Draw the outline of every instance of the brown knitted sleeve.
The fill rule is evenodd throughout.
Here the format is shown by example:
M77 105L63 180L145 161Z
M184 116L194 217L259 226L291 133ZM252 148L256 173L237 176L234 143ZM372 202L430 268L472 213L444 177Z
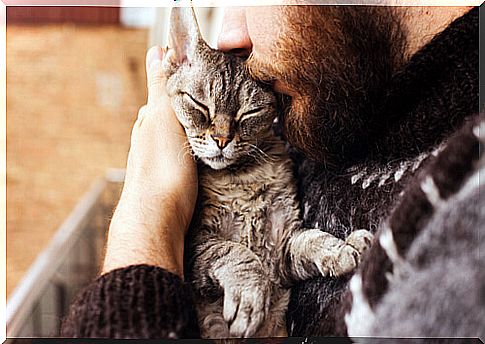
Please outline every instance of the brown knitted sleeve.
M189 287L178 276L158 267L146 265L133 265L128 267L114 270L98 278L78 294L62 324L61 335L65 337L138 338L142 339L151 338L199 338L199 331L194 307Z

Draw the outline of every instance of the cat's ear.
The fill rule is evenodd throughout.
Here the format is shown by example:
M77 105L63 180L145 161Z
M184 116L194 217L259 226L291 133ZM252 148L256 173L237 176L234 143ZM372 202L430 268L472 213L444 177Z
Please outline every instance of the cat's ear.
M198 47L205 44L200 33L194 10L192 6L187 7L174 7L171 12L170 20L169 37L168 48L171 50L169 56L172 64L178 65L182 64L185 60L192 60L194 57Z

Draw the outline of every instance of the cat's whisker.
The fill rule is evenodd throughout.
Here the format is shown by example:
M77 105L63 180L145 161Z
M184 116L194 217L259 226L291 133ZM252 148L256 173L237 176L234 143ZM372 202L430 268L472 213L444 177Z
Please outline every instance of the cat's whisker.
M202 140L198 141L200 140L195 140L191 141L191 143L193 146L203 147L207 147L208 143Z
M184 147L179 152L177 156L178 161L181 162L184 160L185 160L187 154L190 155L195 161L195 155L190 147L188 149Z
M275 158L260 150L256 150L254 151L258 153L257 154L261 155L261 157L265 159L268 162L273 162L278 161Z
M191 147L185 147L183 148L182 148L180 153L183 153L183 158L185 158L185 155L188 154L192 155L193 157L194 153Z
M201 149L200 144L196 142L190 142L188 141L183 144L182 148L178 154L177 157L178 160L181 161L185 159L187 154L191 156L191 157L195 162L198 158L194 151L194 147L200 149Z
M277 160L276 159L265 152L261 149L255 145L251 144L248 144L252 147L258 152L266 157L268 160L273 162Z
M193 146L193 148L199 150L199 151L203 151L206 150L207 146L208 145L194 143Z
M248 151L247 150L246 155L248 155L255 159L257 163L261 162L258 160L263 160L263 162L268 162L265 158L257 154L254 154L258 152L254 151Z
M266 162L273 162L277 160L263 151L258 147L257 146L246 142L241 142L242 146L248 146L253 149L247 151L246 153L253 152L261 159ZM253 156L254 158L254 155L250 155Z
M184 160L187 154L189 154L191 158L195 161L195 156L194 154L189 152L185 152L183 158Z
M241 147L240 150L245 155L252 157L256 162L260 163L261 161L267 163L269 162L266 157L259 152L255 150L249 150Z
M190 139L193 139L198 140L196 139L200 140L204 138L203 137L199 135L196 135L192 136L188 135L186 136Z
M197 154L196 154L194 150L201 152L207 151L208 146L209 146L207 142L206 141L201 139L199 139L191 141L191 143L193 155L197 161L199 158Z

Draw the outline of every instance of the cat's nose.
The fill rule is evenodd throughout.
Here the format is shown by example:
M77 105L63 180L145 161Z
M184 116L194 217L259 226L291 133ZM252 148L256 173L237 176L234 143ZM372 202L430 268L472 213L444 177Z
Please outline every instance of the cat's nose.
M216 143L219 149L224 149L232 140L232 138L230 137L219 135L211 135L211 136Z

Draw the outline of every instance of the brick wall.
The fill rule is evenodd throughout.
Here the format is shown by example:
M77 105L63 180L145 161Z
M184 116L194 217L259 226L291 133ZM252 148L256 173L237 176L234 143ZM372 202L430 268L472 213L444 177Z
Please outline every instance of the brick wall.
M119 7L102 7L80 6L7 6L7 24L25 23L26 24L63 23L98 24L119 24L120 12Z

